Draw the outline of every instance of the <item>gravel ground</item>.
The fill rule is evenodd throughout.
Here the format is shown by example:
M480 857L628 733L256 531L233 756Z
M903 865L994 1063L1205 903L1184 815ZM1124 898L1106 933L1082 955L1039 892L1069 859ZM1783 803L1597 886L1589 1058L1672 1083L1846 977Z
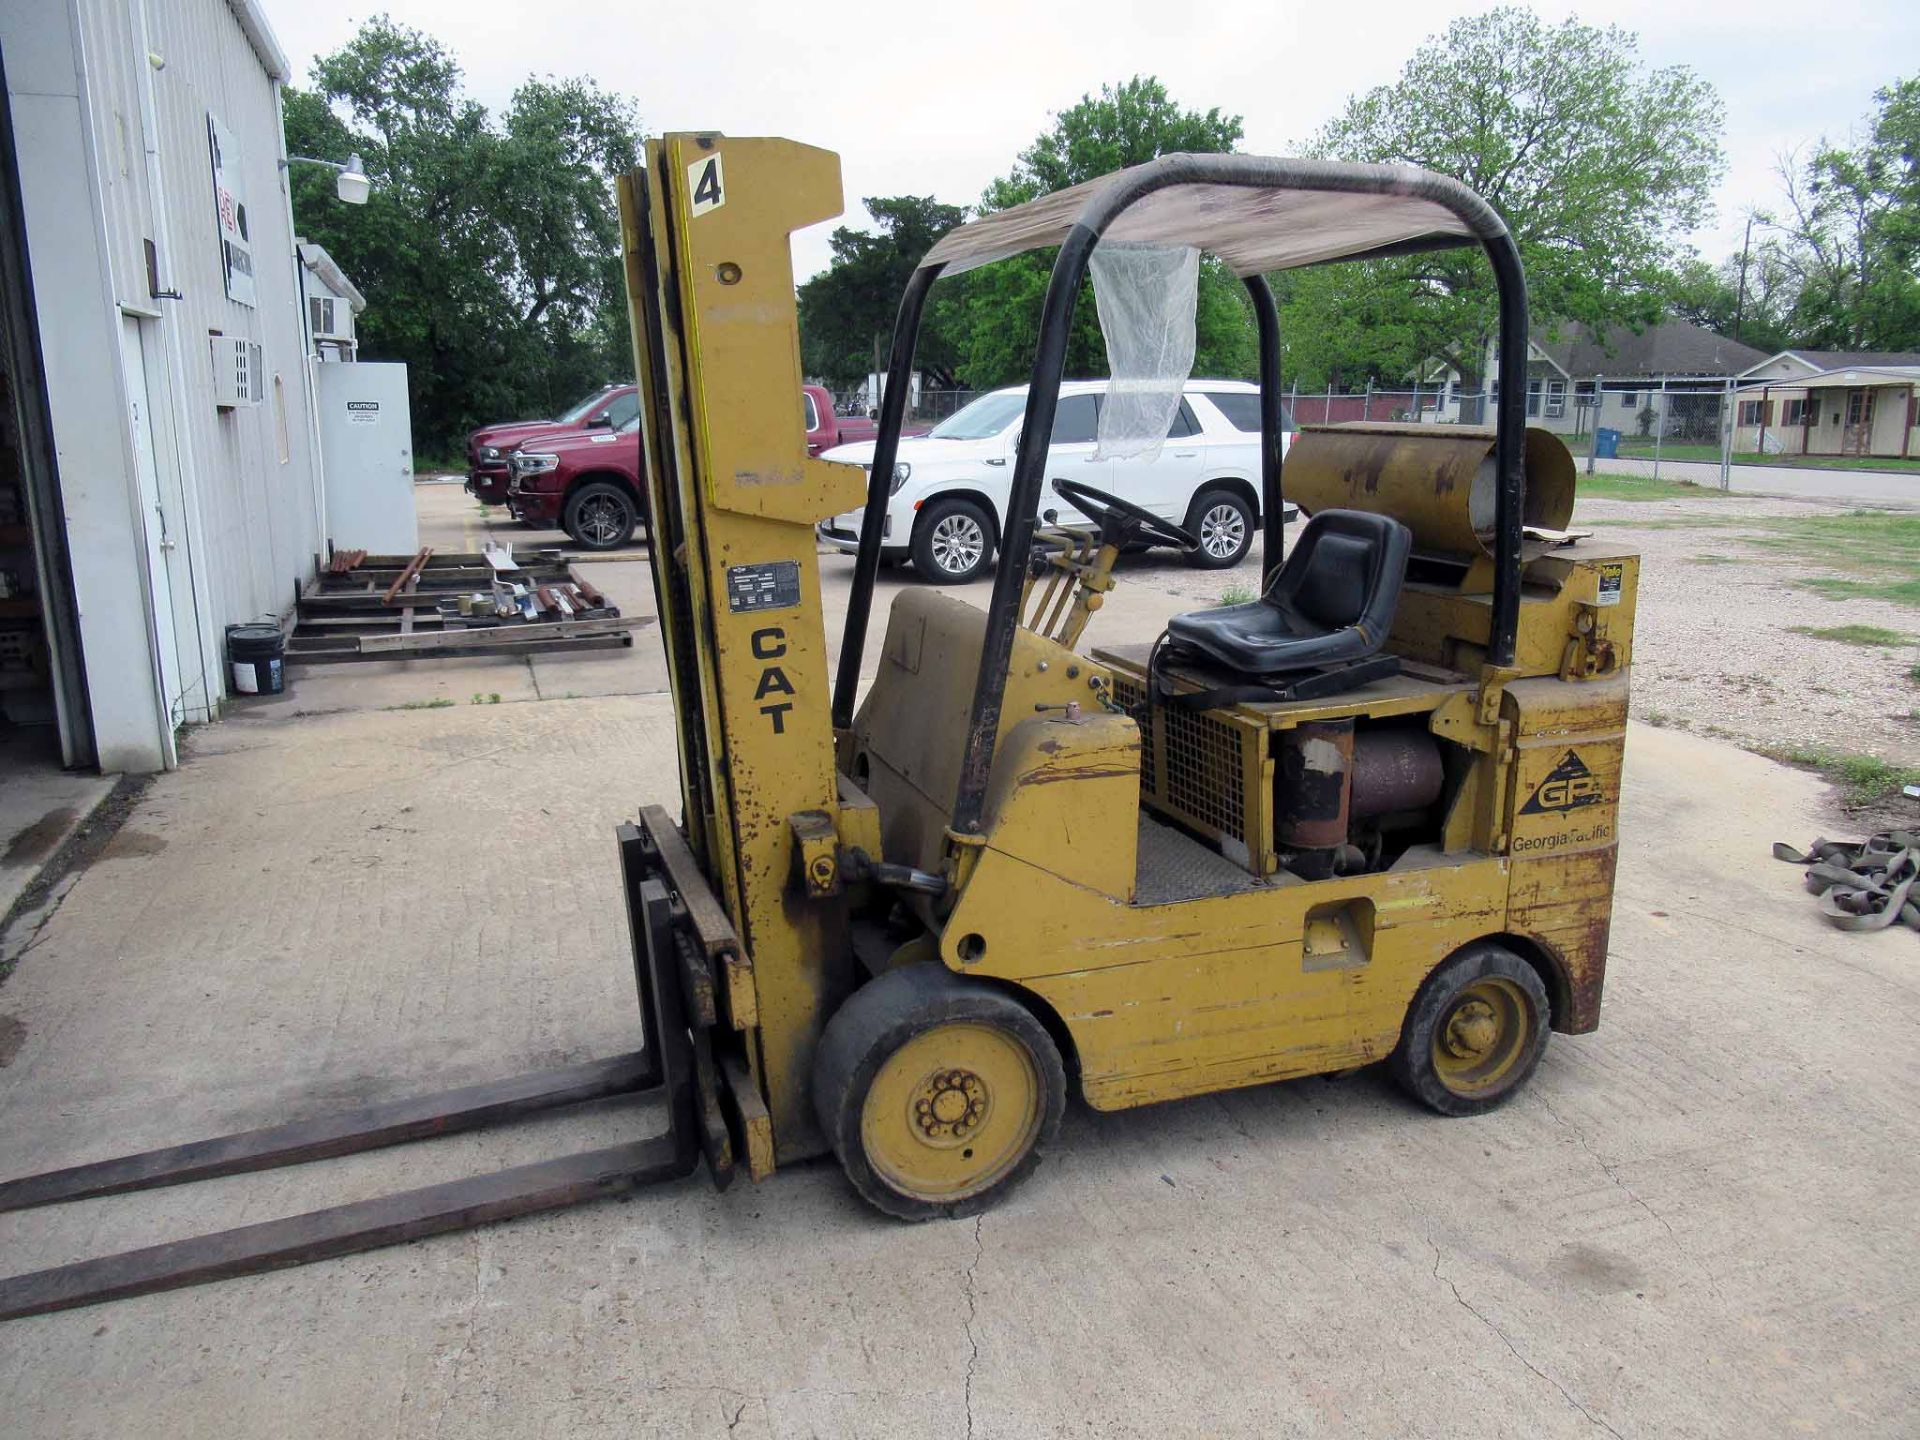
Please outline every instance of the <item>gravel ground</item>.
M1920 761L1920 686L1906 677L1920 659L1920 614L1887 600L1827 598L1797 583L1806 579L1843 574L1817 562L1743 544L1742 537L1768 534L1737 522L1843 513L1850 507L1817 502L1731 499L1654 502L1582 501L1573 523L1637 546L1643 555L1636 629L1634 713L1640 718L1730 739L1753 748L1818 744L1910 765ZM1906 634L1909 643L1895 647L1865 646L1797 633L1794 627L1823 628L1858 624ZM1659 524L1706 515L1734 525L1664 528Z
M1850 505L1797 500L1733 498L1644 502L1581 500L1572 524L1640 549L1642 562L1635 632L1633 713L1640 720L1692 730L1761 750L1796 745L1820 745L1920 765L1920 686L1906 676L1920 660L1920 613L1889 601L1828 599L1796 583L1804 579L1840 573L1783 553L1744 545L1741 538L1767 532L1724 523L1847 513ZM1127 558L1126 578L1200 605L1252 589L1260 574L1254 556L1228 572L1191 571L1169 552L1157 551ZM1914 642L1895 648L1866 647L1795 633L1791 626L1823 628L1853 624L1877 626L1906 635ZM1681 522L1703 518L1723 522L1697 528Z

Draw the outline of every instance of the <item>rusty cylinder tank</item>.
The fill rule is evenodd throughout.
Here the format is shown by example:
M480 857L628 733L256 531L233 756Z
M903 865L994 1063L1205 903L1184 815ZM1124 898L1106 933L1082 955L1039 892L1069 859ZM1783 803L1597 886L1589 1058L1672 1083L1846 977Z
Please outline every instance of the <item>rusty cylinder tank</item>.
M1276 838L1281 848L1291 850L1327 850L1342 845L1347 841L1355 736L1353 719L1302 723L1277 735Z
M1302 428L1288 452L1283 469L1283 494L1310 514L1333 507L1389 515L1411 528L1416 551L1471 559L1492 552L1496 511L1495 432L1489 427L1392 423L1352 423ZM1570 520L1575 497L1576 466L1565 444L1549 431L1528 428L1524 443L1525 498L1522 522L1529 527L1562 531Z
M1352 755L1349 815L1356 820L1427 808L1439 798L1444 784L1444 768L1437 740L1427 731L1397 727L1365 730L1356 736Z

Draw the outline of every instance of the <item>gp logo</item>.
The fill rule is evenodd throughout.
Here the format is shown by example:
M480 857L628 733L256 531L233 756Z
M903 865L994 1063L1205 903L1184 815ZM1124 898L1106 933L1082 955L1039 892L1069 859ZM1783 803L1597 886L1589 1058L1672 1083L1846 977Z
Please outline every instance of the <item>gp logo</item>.
M1602 784L1591 772L1575 751L1570 749L1521 808L1521 814L1562 813L1604 801Z

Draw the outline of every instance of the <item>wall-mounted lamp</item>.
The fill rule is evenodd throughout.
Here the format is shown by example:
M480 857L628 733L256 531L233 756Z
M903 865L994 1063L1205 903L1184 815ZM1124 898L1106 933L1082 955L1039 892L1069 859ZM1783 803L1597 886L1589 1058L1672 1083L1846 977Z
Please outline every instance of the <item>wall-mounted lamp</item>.
M321 166L336 171L336 194L342 202L354 205L365 205L372 189L370 179L365 173L362 159L356 152L343 164L310 157L292 156L281 162L284 169L294 162Z

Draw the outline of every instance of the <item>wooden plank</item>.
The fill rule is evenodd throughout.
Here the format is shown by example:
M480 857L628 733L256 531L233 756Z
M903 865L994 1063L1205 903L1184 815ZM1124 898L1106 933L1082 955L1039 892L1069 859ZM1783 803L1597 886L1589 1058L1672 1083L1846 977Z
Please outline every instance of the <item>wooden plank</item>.
M0 1280L0 1321L278 1269L361 1252L522 1215L562 1207L689 1174L698 1158L684 1154L672 1134L196 1237Z
M571 640L531 639L485 647L461 647L422 652L365 653L358 650L309 650L289 651L285 658L289 665L410 661L426 659L529 655L557 655L580 651L631 648L631 634L585 637ZM533 632L550 627L525 625L523 632Z
M658 1082L656 1057L635 1052L602 1060L510 1077L290 1123L48 1172L0 1185L0 1211L20 1210L53 1203L139 1190L308 1162L481 1127L523 1115L639 1090Z
M365 635L360 637L360 649L367 654L431 653L444 648L476 648L484 650L499 645L523 643L529 638L568 639L625 633L652 623L652 617L616 617L591 620L510 624L493 627L450 627L438 632L407 635Z
M410 583L416 580L421 569L425 567L432 554L431 547L422 547L400 576L396 578L385 593L385 600L390 604L402 590L410 588Z

